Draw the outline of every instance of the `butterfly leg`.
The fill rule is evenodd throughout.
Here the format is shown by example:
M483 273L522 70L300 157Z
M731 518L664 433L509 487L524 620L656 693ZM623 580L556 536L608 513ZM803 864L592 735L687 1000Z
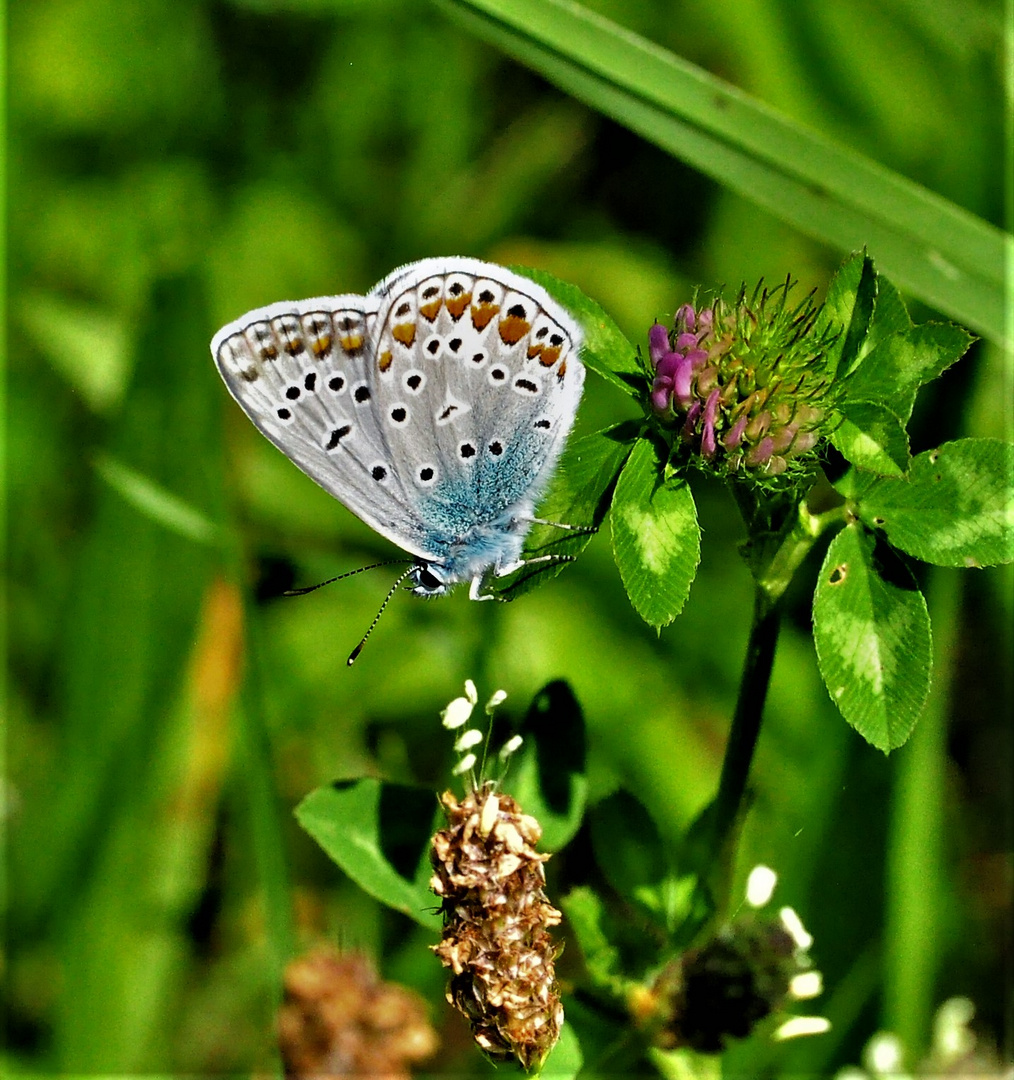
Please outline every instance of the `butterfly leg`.
M481 601L496 600L502 602L507 602L505 598L491 593L487 594L481 594L480 590L483 584L483 575L478 575L471 580L469 592L469 599L475 601Z
M494 573L496 577L504 577L521 569L540 564L566 563L576 561L576 556L554 554L550 554L526 560L518 560L512 563L497 567ZM478 601L495 600L503 602L508 602L505 597L490 593L486 594L479 593L483 583L483 576L480 575L472 579L469 592L469 599Z
M567 524L539 518L529 518L528 520L533 524L551 527L574 532L580 534L590 534L598 532L598 528L594 526L586 526Z

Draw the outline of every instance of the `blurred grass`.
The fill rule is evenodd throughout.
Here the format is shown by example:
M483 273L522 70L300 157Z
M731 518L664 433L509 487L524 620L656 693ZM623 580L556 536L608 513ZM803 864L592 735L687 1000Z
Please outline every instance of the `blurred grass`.
M537 70L565 90L815 238L849 251L868 246L886 274L920 298L1002 343L1005 331L1004 264L1009 255L1002 232L922 188L775 112L726 83L581 8L558 0L444 0L443 7L473 30Z
M553 677L570 679L589 722L591 800L628 784L674 839L714 792L752 601L734 508L720 489L702 485L703 562L684 615L659 638L641 624L623 594L604 534L554 582L507 606L396 598L354 669L343 661L372 618L389 580L377 571L294 601L277 593L390 555L392 550L283 459L231 404L206 351L215 328L250 307L278 299L366 289L401 261L451 252L539 266L583 287L642 348L648 326L688 298L692 287L795 275L806 289L826 283L839 255L567 97L425 6L401 1L22 0L10 6L9 160L8 603L6 1063L27 1071L222 1071L272 1067L271 1015L286 954L322 936L372 952L383 971L421 989L455 1048L457 1027L442 1001L443 978L412 928L350 886L291 820L289 811L310 789L335 777L368 774L439 787L448 776L436 714L468 677L511 694L504 710L522 716L534 691ZM948 921L935 961L904 990L913 1007L885 1003L885 959L914 934L898 876L909 843L884 825L899 766L862 744L835 714L815 673L805 587L794 592L776 667L738 871L763 860L781 873L778 900L796 907L815 935L836 1034L788 1048L749 1044L740 1051L751 1075L817 1074L859 1059L863 1042L888 1018L913 1031L930 1004L959 989L976 999L986 1030L1003 1031L1001 932L1009 915L1007 852L1010 574L971 574L937 639L953 640L953 685L934 759L946 782L896 806L916 836L946 799L939 902ZM634 4L599 0L596 10L997 226L1004 199L995 160L1003 125L999 6L989 3L838 0L807 9L779 0ZM961 434L1005 434L1009 361L982 345L918 407L916 450ZM590 376L578 429L591 432L631 413L627 400ZM180 535L180 505L216 527L217 546ZM97 460L116 461L132 502L95 472ZM473 1067L464 1043L441 1066Z

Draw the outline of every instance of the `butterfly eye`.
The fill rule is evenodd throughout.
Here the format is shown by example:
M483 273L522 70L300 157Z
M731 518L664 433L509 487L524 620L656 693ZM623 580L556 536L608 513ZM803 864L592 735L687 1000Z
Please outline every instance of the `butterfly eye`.
M421 567L419 571L417 580L420 585L427 590L436 592L442 590L444 586L442 581L426 567Z

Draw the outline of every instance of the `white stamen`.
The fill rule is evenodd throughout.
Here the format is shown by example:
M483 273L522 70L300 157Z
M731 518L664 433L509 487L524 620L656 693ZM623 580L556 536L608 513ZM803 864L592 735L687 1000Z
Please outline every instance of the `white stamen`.
M457 763L452 770L452 775L457 776L467 772L473 768L477 761L476 754L468 754Z
M813 937L807 932L798 915L791 907L783 907L779 913L782 923L786 930L792 937L799 949L806 950L813 944Z
M459 753L463 751L469 750L478 745L483 741L484 735L479 729L468 729L457 739L454 745L454 750Z
M474 706L478 702L477 690L474 682L470 679L466 679L465 684L465 695L469 702Z
M777 874L767 866L758 865L751 871L747 881L746 894L746 902L755 909L761 908L769 902L777 882Z
M899 1073L902 1065L903 1055L901 1043L897 1036L888 1032L882 1032L873 1036L867 1044L864 1054L864 1063L869 1070L878 1075Z
M479 832L482 837L488 837L497 819L499 811L499 800L495 794L490 794L484 802L481 810L479 828Z
M805 1000L818 996L823 992L822 977L820 972L815 970L802 973L793 977L790 982L790 995L797 1000Z
M506 692L502 689L494 692L486 704L485 711L488 715L505 700L507 696Z
M501 761L505 761L523 744L523 737L519 735L515 735L508 739L499 752L499 757Z
M464 725L470 718L474 705L464 697L458 697L451 701L441 713L442 723L444 727L450 730L454 730Z
M773 1034L773 1039L781 1041L802 1036L821 1034L830 1030L831 1024L827 1018L815 1016L807 1017L793 1017L782 1024Z

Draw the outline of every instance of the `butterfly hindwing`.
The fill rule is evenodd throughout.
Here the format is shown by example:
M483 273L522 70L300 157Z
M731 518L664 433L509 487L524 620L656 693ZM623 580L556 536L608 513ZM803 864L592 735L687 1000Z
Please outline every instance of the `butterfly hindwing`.
M211 345L218 367L233 397L264 435L316 482L374 528L403 546L404 500L378 486L374 474L379 462L388 458L372 402L373 391L369 371L377 304L361 296L343 296L279 303L253 311L219 331Z

